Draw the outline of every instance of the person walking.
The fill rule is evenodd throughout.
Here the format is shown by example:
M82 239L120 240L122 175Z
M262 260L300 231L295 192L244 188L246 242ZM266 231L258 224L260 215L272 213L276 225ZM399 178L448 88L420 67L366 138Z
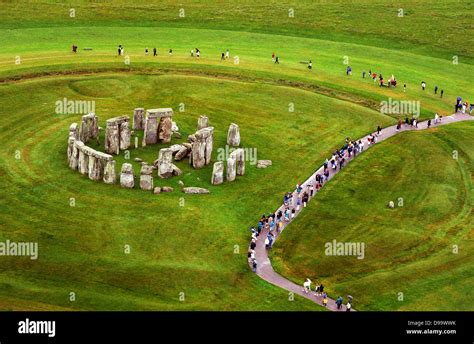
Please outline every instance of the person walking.
M426 87L426 83L423 81L422 80L421 86L423 91L424 91Z
M157 51L156 47L154 47L153 52L153 56L157 56Z
M350 302L349 301L346 305L346 312L350 312L351 308L352 307Z
M149 53L148 48L149 47L146 47L145 51L145 55L148 56L148 51Z
M443 98L444 92L444 90L441 90L440 94L440 98Z
M434 93L436 95L438 90L438 86L436 85L435 84Z
M327 307L328 299L327 294L325 293L323 293L323 306L326 307Z
M338 296L338 298L336 300L337 309L341 309L343 301L342 297L340 296Z
M380 125L377 127L377 134L380 135L382 129Z
M303 284L304 289L302 290L306 293L308 293L311 289L311 281L308 277L305 282Z
M427 123L427 128L429 129L431 126L431 119L429 119Z
M434 124L437 124L439 119L439 117L438 113L435 113L434 122Z
M311 70L312 68L312 61L310 60L308 65L308 69Z

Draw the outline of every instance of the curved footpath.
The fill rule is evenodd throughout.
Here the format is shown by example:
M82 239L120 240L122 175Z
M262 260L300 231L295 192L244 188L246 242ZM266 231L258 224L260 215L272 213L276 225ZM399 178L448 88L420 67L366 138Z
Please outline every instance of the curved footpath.
M272 284L304 297L322 306L322 296L315 296L313 291L306 293L303 289L302 283L298 285L280 275L274 271L268 256L268 251L265 247L265 239L268 234L268 230L263 229L257 239L255 250L255 255L257 262L257 275L266 281ZM386 139L395 135L400 132L427 129L427 121L418 123L418 129L410 126L406 127L404 122L400 131L396 131L396 125L382 129L381 134L377 136L377 144ZM467 114L457 113L454 115L443 117L441 123L434 124L434 120L432 120L431 128L452 123L469 120L474 120L474 117ZM302 184L303 191L309 185L315 181L315 174L323 174L324 170L323 165L317 170ZM334 299L329 298L326 308L332 311L346 311L345 304L338 310ZM364 150L356 155L362 154L373 145L368 145L367 139L369 135L360 139L364 144ZM334 171L329 167L330 174L328 180L324 183L322 187L336 174L341 170ZM275 211L275 215L279 211L284 212L285 208L284 203ZM284 223L281 233L290 224L292 220L288 221L290 222ZM353 160L353 156L346 159L346 164ZM302 206L295 214L296 217L303 208ZM294 200L296 198L296 191L293 191ZM275 244L279 234L274 239ZM315 191L313 197L318 193ZM310 196L308 203L312 198Z

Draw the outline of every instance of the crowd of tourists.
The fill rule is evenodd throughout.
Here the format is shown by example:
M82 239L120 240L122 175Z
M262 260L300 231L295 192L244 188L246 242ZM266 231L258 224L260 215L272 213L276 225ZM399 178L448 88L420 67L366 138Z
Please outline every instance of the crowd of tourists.
M322 297L322 303L326 308L329 301L328 294L324 291L324 284L315 282L314 291L314 296ZM303 290L307 295L313 291L311 288L312 281L308 277L303 284ZM347 295L346 311L351 311L352 307L353 299L351 295ZM339 311L341 309L344 302L342 297L338 296L335 301L336 307Z

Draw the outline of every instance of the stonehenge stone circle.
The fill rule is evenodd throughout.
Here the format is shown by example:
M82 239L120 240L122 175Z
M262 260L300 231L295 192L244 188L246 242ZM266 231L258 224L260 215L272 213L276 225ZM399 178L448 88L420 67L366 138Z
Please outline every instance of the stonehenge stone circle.
M140 187L142 190L146 190L148 191L153 190L153 177L152 175L153 171L153 167L148 165L144 165L141 167L140 176Z
M89 113L89 114L82 116L82 119L79 131L79 140L83 142L83 143L87 143L88 142L90 138L98 138L99 135L98 118L94 113Z
M204 128L209 127L209 120L207 116L201 115L198 120L197 126L197 130L203 129Z
M144 108L136 108L134 109L133 124L133 130L142 130L144 129L145 121L145 112Z
M133 188L134 186L134 174L132 165L129 163L124 163L121 170L120 177L120 185L125 188Z
M192 144L192 148L189 161L192 166L197 169L201 168L210 163L213 146L213 137L214 127L207 127L197 131L195 134L195 140Z
M105 147L105 151L110 154L119 154L119 151L128 149L130 146L130 138L131 134L129 126L129 117L125 115L112 118L106 120Z
M222 184L224 180L224 163L221 161L219 161L214 163L211 181L211 184L216 185Z
M236 177L236 161L234 157L229 157L227 160L227 169L226 180L229 181L234 181Z
M228 146L237 147L240 145L240 130L238 125L234 123L231 123L228 130L227 141Z
M168 143L171 141L172 129L172 120L173 110L170 108L160 108L158 109L150 109L146 111L145 123L144 128L144 135L142 143L142 146L145 146L149 144L155 144L160 141L164 143Z

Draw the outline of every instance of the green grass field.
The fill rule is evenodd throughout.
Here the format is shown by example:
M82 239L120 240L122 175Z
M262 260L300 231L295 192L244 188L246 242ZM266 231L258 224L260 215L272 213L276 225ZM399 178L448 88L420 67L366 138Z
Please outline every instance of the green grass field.
M39 260L0 256L0 310L322 310L311 302L299 297L289 302L288 293L261 280L247 266L248 229L263 215L279 207L283 194L310 175L347 136L355 138L396 122L398 116L380 114L380 102L386 99L420 101L420 118L452 114L456 96L473 99L474 54L472 28L473 4L460 1L410 1L392 2L359 0L352 3L300 1L296 3L269 1L264 6L245 1L208 3L204 2L99 2L0 2L0 189L0 240L39 242ZM461 123L429 131L406 133L388 140L350 165L345 172L338 175L283 234L271 255L276 270L300 284L309 274L325 281L330 296L353 294L357 310L473 310L472 227L473 124ZM210 184L212 165L194 171L185 160L178 163L184 175L166 180L155 179L156 185L175 187L174 193L156 195L93 182L67 167L66 152L69 123L80 121L81 114L67 115L55 114L55 102L61 99L94 101L102 128L108 118L124 114L132 115L134 107L172 107L183 139L172 139L177 144L194 132L199 115L206 114L215 128L214 162L219 148L225 145L228 125L233 121L241 126L242 146L257 149L259 159L272 159L273 166L263 170L247 165L247 174L234 182L216 186ZM361 261L350 258L325 257L320 245L333 239L367 242L367 257ZM394 89L380 88L360 73L370 70L396 76L400 86ZM140 171L136 156L151 163L166 144L130 150L135 172ZM179 191L178 181L211 189L211 195L185 195ZM403 196L405 207L388 211L385 203ZM199 60L189 57L189 51L198 46L203 53ZM145 55L143 49L157 46L159 56ZM232 59L220 62L220 53L229 48ZM126 58L115 56L118 44L124 45ZM445 91L443 99L432 92L435 84ZM346 56L354 71L352 76L346 76ZM280 57L280 65L271 63L272 51ZM302 62L312 59L314 68L310 72ZM454 148L461 155L457 162L450 157ZM73 42L80 47L76 55L69 50ZM452 245L459 245L459 254L450 254ZM397 302L397 292L403 292L406 300ZM427 91L420 90L421 80L428 82ZM127 161L123 155L116 158L118 166ZM131 254L124 254L124 245L131 245ZM74 303L68 298L71 291L77 294ZM404 9L405 17L397 17L399 7Z

